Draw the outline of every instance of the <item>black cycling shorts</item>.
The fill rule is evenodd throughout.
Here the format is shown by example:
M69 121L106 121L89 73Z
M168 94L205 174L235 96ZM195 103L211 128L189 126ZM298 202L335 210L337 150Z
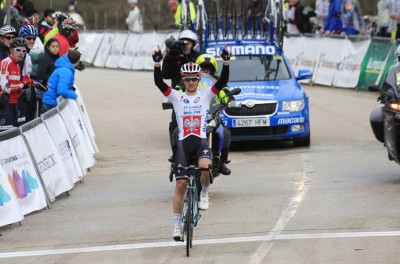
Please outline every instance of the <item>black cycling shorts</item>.
M197 137L192 135L182 140L179 140L177 144L177 150L175 158L175 166L180 167L186 167L193 163L196 160L203 158L207 158L211 161L213 160L212 153L208 146L207 139ZM175 172L176 180L185 179L185 171L180 170Z

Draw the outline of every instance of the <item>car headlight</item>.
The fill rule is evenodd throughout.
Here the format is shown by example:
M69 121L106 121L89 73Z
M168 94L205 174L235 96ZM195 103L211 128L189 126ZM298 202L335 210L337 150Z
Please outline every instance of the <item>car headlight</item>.
M282 104L282 109L283 111L298 112L303 110L304 108L304 99L300 99L302 100L290 101L283 101Z

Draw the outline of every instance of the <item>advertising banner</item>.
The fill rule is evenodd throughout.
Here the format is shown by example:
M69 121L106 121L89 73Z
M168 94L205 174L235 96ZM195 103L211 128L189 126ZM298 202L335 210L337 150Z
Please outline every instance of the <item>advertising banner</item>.
M125 43L127 39L128 35L127 33L116 33L113 42L107 59L105 65L105 67L110 68L118 68L119 61L124 49Z
M100 46L98 49L96 57L93 63L94 66L99 67L104 67L112 45L115 34L113 33L103 33L103 38L101 42Z
M75 183L83 178L84 174L84 170L81 169L77 157L76 153L66 127L60 115L57 113L52 116L43 120L46 126L52 139L56 146L61 157L66 174L68 175L73 183Z
M8 177L0 165L0 227L17 222L21 221L24 217L22 211L9 180Z
M319 42L320 52L319 52L315 71L312 79L314 83L328 86L332 86L337 67L345 55L345 42L343 39L329 38L318 39Z
M81 60L90 63L88 64L92 64L97 53L97 52L101 42L102 44L103 34L101 33L86 33L82 32L84 33L80 33L80 39L78 43L78 49L82 54Z
M54 201L57 196L72 189L74 185L70 177L66 174L61 157L46 127L42 122L29 130L23 132L23 134L26 139L36 163L37 168L43 182L44 187L50 201Z
M151 33L143 33L137 48L132 65L133 70L154 70L154 63L151 56L153 52L159 44L161 48L165 38L165 33L159 33L153 32Z
M11 187L13 194L18 201L22 214L25 215L37 210L45 208L47 204L45 193L38 175L36 171L28 149L21 135L5 140L0 141L0 164L4 171L8 182ZM7 194L11 196L8 187L6 190Z
M361 70L361 63L367 51L371 41L369 40L353 42L348 39L344 39L344 53L338 65L333 82L333 86L347 88L353 88L357 87L358 82Z
M61 115L66 126L76 152L80 166L84 170L91 167L96 163L90 151L89 144L86 139L81 129L75 119L66 101L64 106L60 111L60 115Z
M394 44L386 40L378 39L372 39L361 66L361 71L359 79L358 86L361 89L367 89L368 85L375 83L379 75L385 68L386 64L385 60L389 52L393 45Z
M119 62L118 67L123 69L127 69L128 70L132 68L132 64L141 38L141 34L129 34Z
M75 91L78 96L76 100L77 103L83 118L84 122L90 137L92 137L94 142L95 137L95 133L91 123L89 115L87 110L81 93L78 87L76 85L76 89Z

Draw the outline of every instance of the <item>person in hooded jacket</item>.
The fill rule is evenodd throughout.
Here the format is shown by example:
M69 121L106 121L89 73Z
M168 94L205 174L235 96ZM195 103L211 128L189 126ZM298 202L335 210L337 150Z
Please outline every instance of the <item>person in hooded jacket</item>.
M56 60L55 65L56 69L54 71L50 76L47 83L48 89L49 90L44 93L43 97L42 114L51 109L57 106L57 97L62 96L67 99L72 99L74 100L78 97L73 88L74 81L75 77L75 67L79 65L80 61L81 53L76 50L69 50L67 54L62 56Z
M59 57L59 43L57 39L53 38L52 38L46 43L45 48L45 53L41 60L39 62L37 73L37 77L40 81L42 85L47 86L48 79L55 69L55 63L56 61ZM37 89L37 91L36 89L39 107L38 109L42 109L42 104L43 92Z

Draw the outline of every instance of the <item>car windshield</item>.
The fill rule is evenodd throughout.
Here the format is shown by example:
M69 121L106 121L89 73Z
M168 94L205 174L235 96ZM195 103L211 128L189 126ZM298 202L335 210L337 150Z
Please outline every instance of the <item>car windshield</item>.
M233 57L230 61L230 72L229 81L232 82L254 81L275 80L285 80L290 79L290 74L287 67L285 62L280 55L271 56L267 55L268 56L239 56ZM219 74L222 67L222 63L223 62L219 61Z

